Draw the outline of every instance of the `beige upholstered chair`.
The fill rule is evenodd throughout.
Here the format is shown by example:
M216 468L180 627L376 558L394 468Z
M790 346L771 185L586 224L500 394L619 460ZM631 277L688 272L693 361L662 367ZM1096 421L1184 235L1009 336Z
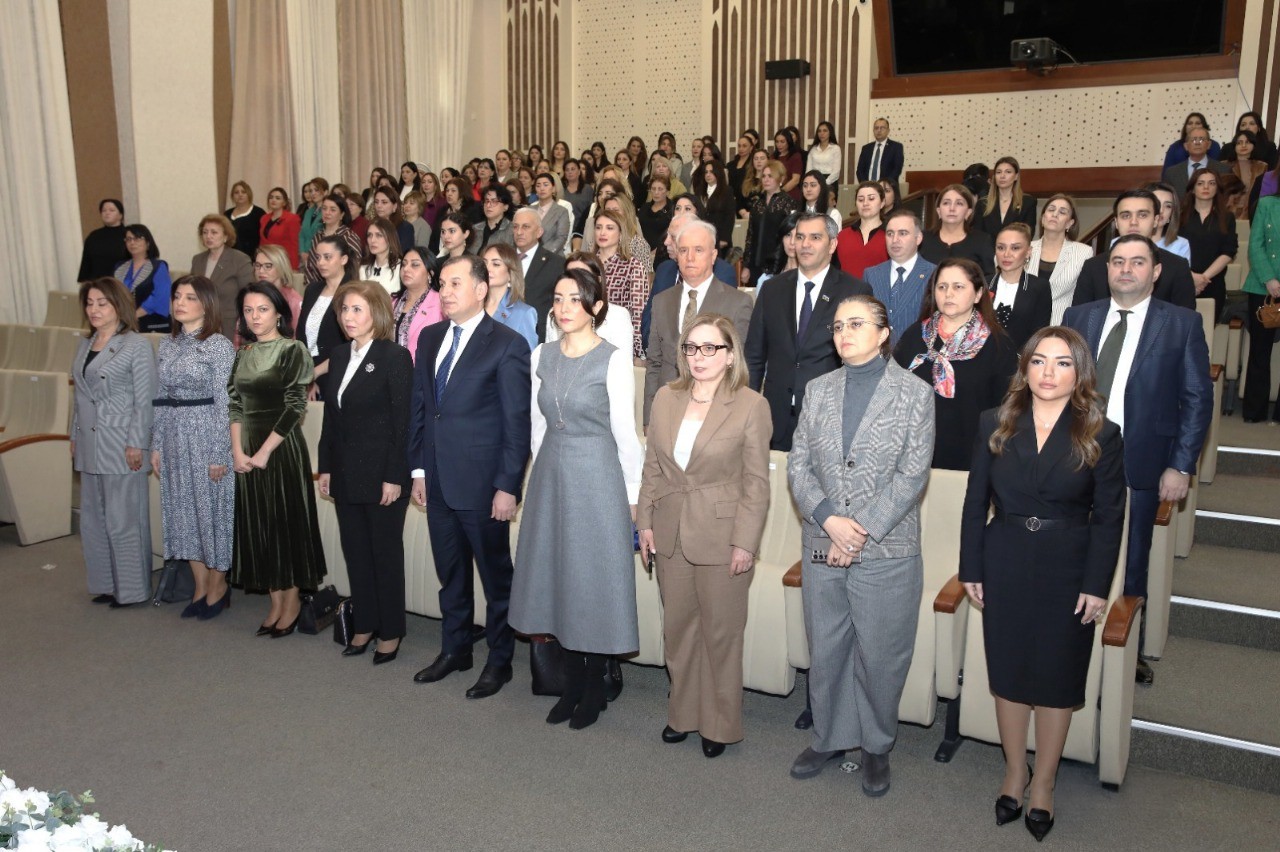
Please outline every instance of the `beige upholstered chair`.
M70 388L66 373L2 370L0 376L0 520L16 524L21 544L27 545L71 534L72 464L69 449Z
M84 315L80 305L78 291L52 291L47 294L47 307L43 326L61 327L78 329L83 327L84 321Z

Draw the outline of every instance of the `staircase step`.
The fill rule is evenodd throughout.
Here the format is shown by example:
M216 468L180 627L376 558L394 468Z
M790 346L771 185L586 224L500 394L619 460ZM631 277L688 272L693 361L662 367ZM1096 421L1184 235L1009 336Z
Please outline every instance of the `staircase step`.
M1224 475L1280 478L1280 455L1272 455L1268 453L1225 451L1220 447L1218 457L1217 474Z
M1275 478L1263 475L1224 473L1221 466L1213 482L1199 486L1198 508L1215 512L1267 518L1280 522L1280 477ZM1263 459L1268 457L1249 455L1254 470L1264 467Z
M1132 725L1130 760L1132 764L1195 777L1280 796L1280 750L1245 741L1235 741L1202 732L1154 723L1134 717Z
M1198 540L1188 558L1176 560L1174 567L1172 604L1170 614L1170 633L1175 635L1280 652L1280 561L1275 554L1206 544Z
M1280 553L1280 520L1269 518L1225 512L1204 507L1203 496L1210 488L1201 489L1201 507L1196 511L1195 546L1203 544L1231 548L1250 550L1273 554Z
M1280 611L1249 607L1206 600L1174 596L1171 601L1169 624L1170 635L1280 653Z

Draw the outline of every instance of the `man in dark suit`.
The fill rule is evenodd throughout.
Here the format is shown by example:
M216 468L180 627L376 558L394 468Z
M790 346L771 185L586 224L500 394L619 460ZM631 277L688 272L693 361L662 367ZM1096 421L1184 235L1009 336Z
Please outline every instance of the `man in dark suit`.
M861 150L856 171L856 175L859 181L886 179L900 180L904 165L904 150L902 144L888 138L890 127L886 118L881 117L875 120L873 127L874 140L864 145Z
M891 327L890 344L895 346L904 331L918 321L928 284L937 266L918 254L923 235L920 218L911 210L897 207L885 222L886 249L890 259L886 262L867 268L864 273L873 293L886 307Z
M660 293L676 285L680 277L675 240L676 236L685 225L698 218L692 214L681 214L671 219L664 238L664 245L669 258L663 261L655 268L654 277L649 299L642 314L641 325L642 345L647 349L649 329L652 323L652 311L653 299ZM737 277L732 266L718 257L714 262L713 273L716 279L732 287L737 287Z
M838 368L841 362L827 327L842 299L855 294L872 295L871 286L829 265L838 230L830 217L817 212L801 214L792 235L799 269L791 270L769 279L758 292L744 348L751 388L762 392L770 406L773 425L771 449L789 451L809 380Z
M1200 169L1206 168L1223 175L1231 170L1229 164L1209 156L1210 140L1208 131L1203 128L1190 130L1183 144L1188 154L1188 161L1175 164L1164 170L1162 180L1174 189L1179 198L1185 195L1191 174Z
M752 309L749 295L716 279L713 273L717 253L715 228L709 223L695 219L688 222L676 237L676 254L681 276L679 283L657 295L653 301L651 333L647 350L643 419L647 427L653 398L662 386L676 379L678 375L678 359L682 357L678 345L682 331L693 318L700 314L713 313L728 317L735 325L740 336L745 339Z
M492 696L511 678L514 637L507 618L513 571L509 539L509 522L515 513L530 448L530 351L525 337L490 318L484 309L489 278L483 259L468 255L446 260L440 272L441 307L447 321L427 326L418 339L409 440L413 500L428 509L428 527L437 573L441 583L442 653L413 678L426 684L472 667L473 558L486 595L486 633L490 654L479 680L465 693L469 699Z
M537 212L529 208L521 208L515 213L512 223L512 235L525 280L525 301L537 311L536 328L539 342L545 342L546 320L552 304L555 285L564 271L564 258L558 254L541 247L540 242L543 232L541 220Z
M1120 194L1112 205L1118 236L1137 235L1153 240L1159 219L1160 201L1153 193L1143 190L1131 190ZM1187 261L1157 246L1158 270L1153 295L1155 299L1171 303L1195 311L1196 292ZM1073 307L1110 298L1108 255L1104 253L1087 260L1082 266L1072 301Z
M1109 399L1106 416L1122 428L1126 477L1129 488L1129 533L1125 575L1125 595L1147 596L1148 559L1158 505L1163 500L1178 501L1185 497L1211 419L1213 394L1209 376L1208 350L1199 313L1152 298L1161 269L1155 244L1145 236L1130 234L1115 241L1108 256L1110 298L1067 309L1063 323L1083 334L1097 360L1098 392ZM1154 680L1149 664L1139 659L1137 682L1148 684Z

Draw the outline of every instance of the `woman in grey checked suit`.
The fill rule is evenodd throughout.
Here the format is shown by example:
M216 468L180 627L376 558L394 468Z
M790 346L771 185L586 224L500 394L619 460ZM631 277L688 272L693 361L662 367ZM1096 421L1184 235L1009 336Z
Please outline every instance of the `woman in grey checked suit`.
M75 469L81 473L81 533L89 590L95 603L109 603L113 609L145 602L150 597L151 542L147 476L150 471L148 454L153 414L152 401L157 389L156 363L150 342L137 333L136 309L131 296L120 282L110 277L83 283L79 297L90 327L78 349L72 365L75 399L71 431L71 449Z
M920 544L919 503L929 475L935 433L932 388L890 359L888 316L882 302L860 294L841 301L830 327L843 367L809 382L788 465L790 487L803 520L802 572L804 613L811 658L809 689L813 715L812 744L792 763L791 776L801 779L816 776L827 763L858 747L863 751L863 792L872 797L885 794L890 784L888 753L896 738L897 710L913 652L923 578Z

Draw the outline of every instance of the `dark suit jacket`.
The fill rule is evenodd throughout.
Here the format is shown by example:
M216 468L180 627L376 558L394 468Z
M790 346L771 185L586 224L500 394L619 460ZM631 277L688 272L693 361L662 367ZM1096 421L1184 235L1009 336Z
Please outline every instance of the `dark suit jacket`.
M1188 162L1185 158L1182 162L1172 165L1165 169L1162 175L1162 181L1173 187L1179 197L1185 195L1189 181ZM1212 156L1207 156L1204 167L1209 169L1219 174L1229 173L1230 169L1228 165Z
M1048 281L1027 273L1023 278L1014 300L1012 315L1005 330L1019 352L1035 332L1050 325L1052 313L1052 292ZM988 287L993 299L998 283L998 275Z
M899 180L903 171L904 161L904 149L900 142L888 139L885 144L880 163L880 177ZM859 156L856 172L857 180L862 181L869 180L872 160L876 143L874 139L862 147Z
M312 359L317 366L328 360L333 349L345 341L345 337L339 325L336 312L331 304L325 312L318 331L316 344L319 354ZM295 338L310 346L310 341L306 337L305 327L307 318L326 285L321 281L308 286L305 290L299 316L294 320ZM323 384L321 390L325 392L328 376L321 376L320 380Z
M980 215L986 201L980 202L975 213L974 228L983 231L994 239L1005 226L1017 222L1021 222L1028 225L1034 236L1036 232L1037 222L1038 201L1034 196L1024 193L1022 206L1018 208L1010 207L1005 216L1001 216L998 201L990 214Z
M330 495L339 503L366 504L381 502L382 483L397 484L407 491L409 484L407 441L413 373L413 363L407 349L389 340L374 340L338 402L338 390L350 362L352 347L350 342L334 347L330 361L332 380L324 404L323 427L319 444L317 472L331 474Z
M678 358L683 357L677 350L680 335L679 324L684 308L683 302L684 286L668 288L652 300L652 325L647 354L643 416L645 426L649 421L650 407L659 388L676 379L678 375ZM710 288L701 299L699 314L718 314L728 317L734 324L741 339L746 340L752 308L750 295L713 278L706 286Z
M1209 374L1208 351L1200 314L1154 299L1150 302L1126 385L1124 402L1126 479L1132 489L1156 490L1163 471L1168 468L1193 473L1211 419L1213 395ZM1067 309L1063 324L1083 334L1096 358L1100 346L1103 326L1111 304L1110 299Z
M791 450L793 434L804 399L805 388L810 380L838 368L841 362L826 326L831 322L840 301L853 294L872 295L872 288L865 282L839 270L829 268L803 340L797 341L796 319L798 270L790 270L767 280L758 293L745 344L745 353L751 389L762 392L769 404L773 423L772 448L783 451Z
M530 352L527 341L518 333L485 315L452 369L452 374L438 408L435 401L436 356L452 324L447 320L426 327L419 337L414 376L408 446L410 468L424 470L430 494L431 477L436 476L447 505L456 510L489 510L497 489L519 497L531 445L530 401L531 397Z
M1161 274L1155 281L1154 298L1194 311L1196 297L1194 283L1186 260L1162 248L1158 248L1159 260L1162 267ZM1089 259L1082 266L1072 301L1074 307L1101 300L1110 300L1110 293L1107 271L1108 253L1104 252Z
M555 284L564 271L564 258L558 254L548 250L540 245L533 249L535 253L531 260L528 273L525 277L525 302L535 308L537 315L536 327L539 342L545 342L546 318L551 308L554 296Z

